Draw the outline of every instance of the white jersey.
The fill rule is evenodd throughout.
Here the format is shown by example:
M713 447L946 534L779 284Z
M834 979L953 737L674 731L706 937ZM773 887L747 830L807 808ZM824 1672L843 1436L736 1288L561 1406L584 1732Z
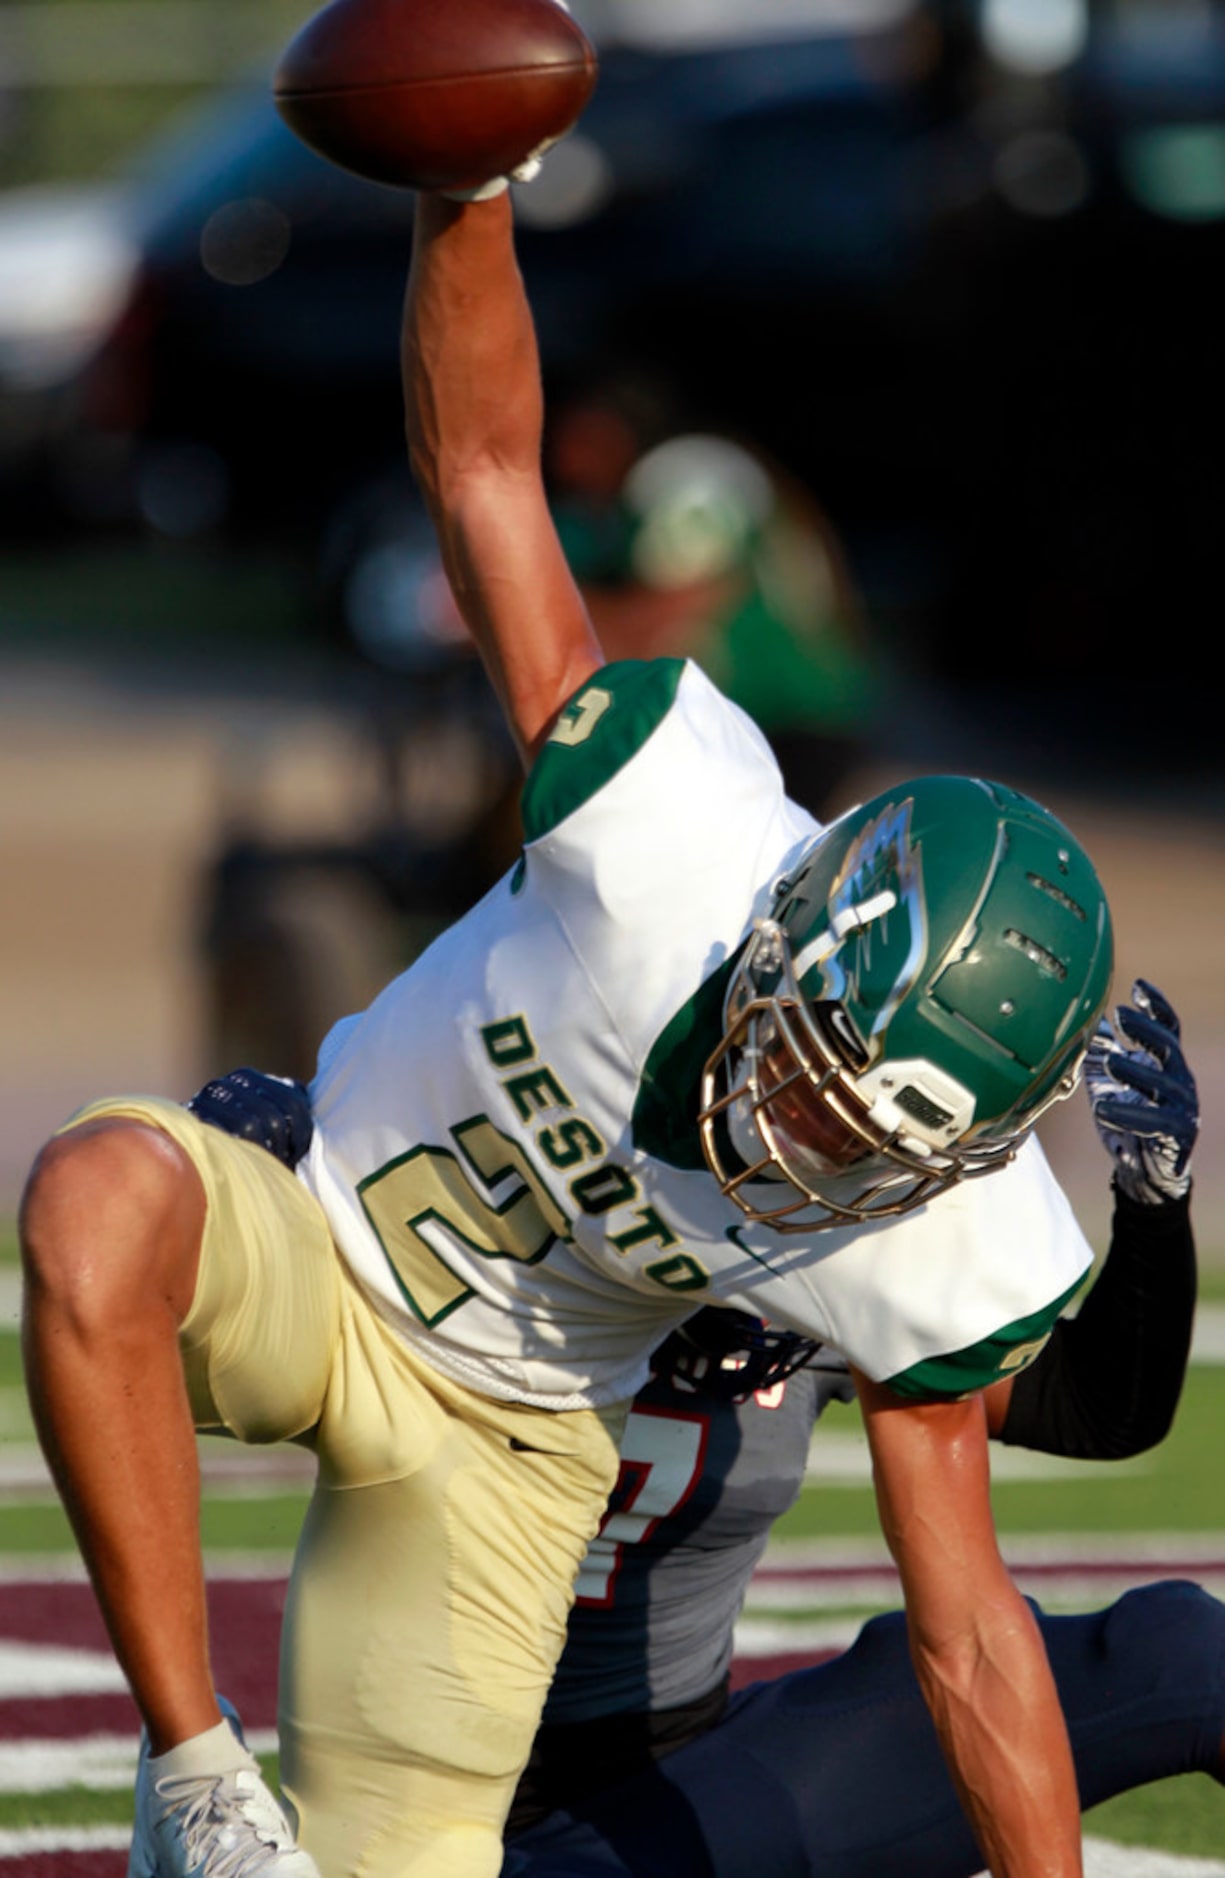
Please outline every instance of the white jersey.
M343 1256L385 1317L434 1366L486 1394L561 1409L627 1398L646 1378L648 1352L702 1304L729 1304L826 1342L871 1377L918 1396L961 1395L1027 1362L1088 1270L1092 1256L1035 1142L1004 1170L954 1188L905 1217L790 1236L750 1222L723 1196L701 1157L695 1118L701 1065L720 1035L723 989L731 959L819 825L784 796L776 763L758 730L690 664L669 660L606 666L571 701L524 787L525 852L517 867L359 1016L342 1021L325 1040L312 1093L317 1131L301 1175L322 1203Z

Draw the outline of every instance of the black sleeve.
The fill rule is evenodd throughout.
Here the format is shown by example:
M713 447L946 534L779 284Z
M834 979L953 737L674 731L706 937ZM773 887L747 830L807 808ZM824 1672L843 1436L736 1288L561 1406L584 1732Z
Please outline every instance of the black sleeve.
M1078 1315L1059 1321L1040 1357L1016 1377L1000 1437L1004 1442L1054 1454L1087 1459L1124 1459L1153 1446L1167 1435L1181 1394L1190 1347L1196 1295L1196 1258L1188 1198L1155 1205L1135 1203L1117 1189L1110 1251Z

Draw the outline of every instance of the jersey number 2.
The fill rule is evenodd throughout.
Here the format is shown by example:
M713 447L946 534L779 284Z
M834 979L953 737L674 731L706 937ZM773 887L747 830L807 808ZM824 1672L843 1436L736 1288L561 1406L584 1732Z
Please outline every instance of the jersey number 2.
M472 1289L447 1261L448 1242L486 1259L507 1258L531 1265L544 1257L556 1239L569 1239L569 1222L546 1188L520 1146L480 1115L451 1130L459 1152L421 1145L359 1182L358 1192L364 1210L392 1266L408 1304L422 1324L432 1328L473 1294Z

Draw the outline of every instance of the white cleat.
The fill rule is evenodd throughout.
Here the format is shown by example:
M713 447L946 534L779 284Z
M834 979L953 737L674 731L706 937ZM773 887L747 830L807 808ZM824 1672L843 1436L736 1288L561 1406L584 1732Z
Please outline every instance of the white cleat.
M255 1764L219 1775L151 1777L148 1740L142 1736L135 1795L135 1822L127 1878L321 1878L314 1860L296 1846L290 1825ZM241 1741L241 1730L231 1706L223 1702L223 1710Z

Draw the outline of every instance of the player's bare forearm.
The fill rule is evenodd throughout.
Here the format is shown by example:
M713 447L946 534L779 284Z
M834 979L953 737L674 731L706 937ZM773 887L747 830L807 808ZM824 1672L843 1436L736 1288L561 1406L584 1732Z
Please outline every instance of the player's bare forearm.
M856 1376L872 1453L882 1524L902 1576L915 1669L961 1800L994 1878L1079 1878L1082 1871L1078 1792L1064 1721L1038 1626L999 1558L990 1509L985 1417L981 1400L944 1404L902 1404L883 1387Z
M443 502L449 482L493 456L508 473L537 473L543 423L543 402L533 324L514 255L509 194L468 206L425 192L417 197L404 359L409 444L413 465L428 500Z
M1065 1726L1037 1626L1029 1607L1016 1594L982 1598L968 1636L929 1638L920 1618L909 1627L916 1670L957 1789L994 1878L1078 1878L1082 1870L1079 1804Z
M480 649L523 756L530 760L569 695L603 662L600 649L560 547L548 508L540 465L543 404L534 326L514 255L509 195L465 207L425 193L417 198L413 255L405 311L402 358L408 444L412 467L437 529L443 560L461 612Z

